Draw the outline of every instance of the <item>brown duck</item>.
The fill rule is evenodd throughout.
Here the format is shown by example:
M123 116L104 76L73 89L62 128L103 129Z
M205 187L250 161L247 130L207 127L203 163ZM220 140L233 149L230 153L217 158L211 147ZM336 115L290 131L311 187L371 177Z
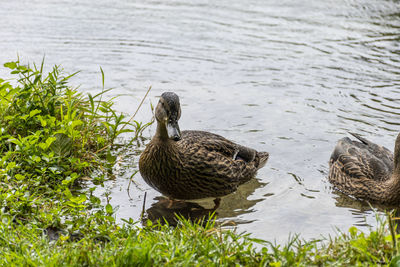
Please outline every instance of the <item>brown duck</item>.
M360 141L353 141L348 138L344 138L339 140L330 158L330 164L329 181L338 189L344 193L362 199L372 202L387 205L395 205L400 204L400 133L397 137L394 150L394 155L386 148L373 143L363 138L356 134L350 133Z
M157 121L157 127L155 135L140 156L139 169L143 178L150 186L171 199L187 200L211 197L215 198L216 208L219 204L220 197L236 191L239 185L244 183L254 177L257 171L266 164L269 156L268 152L260 152L234 143L219 135L203 131L180 131L178 124L181 113L179 98L174 92L165 92L161 96L155 111L155 117Z

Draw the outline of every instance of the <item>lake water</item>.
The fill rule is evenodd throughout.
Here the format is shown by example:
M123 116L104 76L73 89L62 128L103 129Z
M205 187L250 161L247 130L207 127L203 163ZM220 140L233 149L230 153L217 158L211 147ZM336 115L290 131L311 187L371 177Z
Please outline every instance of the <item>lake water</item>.
M238 192L223 198L218 213L220 220L231 220L237 223L238 230L250 232L256 237L280 242L286 240L289 233L300 233L302 238L316 238L335 233L336 227L344 231L355 224L366 231L368 225L376 225L374 214L368 207L334 192L327 180L328 160L337 140L348 135L347 131L358 133L393 150L395 137L400 129L400 2L383 0L283 1L138 1L132 0L100 1L18 0L0 2L0 63L15 60L18 54L23 62L39 63L45 54L47 66L60 63L68 73L82 71L72 81L86 91L98 91L101 87L100 65L106 74L106 87L116 87L114 94L124 94L117 101L117 109L132 115L148 87L152 86L151 93L135 119L145 122L151 120L150 102L156 104L161 93L165 91L174 91L180 96L182 107L181 129L198 129L217 133L237 142L271 154L265 168L260 170L256 179L241 187ZM131 163L132 168L120 171L115 180L107 182L105 191L110 194L111 204L120 206L116 217L139 219L145 191L147 192L146 209L157 207L159 194L144 183L138 173L127 191L130 177L137 167L138 151L133 151L121 160ZM145 137L152 137L155 129L154 125L144 132ZM205 207L212 207L212 200L198 202ZM0 67L0 77L6 77L7 71Z

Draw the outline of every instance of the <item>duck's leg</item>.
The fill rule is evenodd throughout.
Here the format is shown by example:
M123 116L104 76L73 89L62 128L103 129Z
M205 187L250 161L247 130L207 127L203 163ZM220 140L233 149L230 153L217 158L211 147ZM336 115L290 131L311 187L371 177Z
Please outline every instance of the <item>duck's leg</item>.
M213 201L215 205L213 208L213 210L215 210L220 206L221 198L215 198L217 199L213 199L215 200Z
M168 198L167 210L168 209L173 208L171 207L175 204L174 203L175 200L171 198Z

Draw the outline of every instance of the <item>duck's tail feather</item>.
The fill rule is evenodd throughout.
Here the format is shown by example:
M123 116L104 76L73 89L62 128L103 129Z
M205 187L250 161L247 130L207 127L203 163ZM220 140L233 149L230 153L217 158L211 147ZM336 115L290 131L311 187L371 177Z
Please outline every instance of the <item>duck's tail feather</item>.
M351 132L347 132L350 134L366 145L369 145L371 142L366 139L362 137L358 134Z

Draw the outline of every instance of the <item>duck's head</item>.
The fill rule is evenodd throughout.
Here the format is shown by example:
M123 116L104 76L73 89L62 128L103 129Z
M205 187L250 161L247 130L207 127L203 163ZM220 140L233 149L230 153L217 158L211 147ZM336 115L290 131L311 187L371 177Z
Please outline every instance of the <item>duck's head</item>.
M178 95L172 92L164 92L161 96L155 111L155 117L158 123L161 134L168 135L168 138L178 142L181 138L181 133L179 128L178 121L181 115L181 111L179 99Z

